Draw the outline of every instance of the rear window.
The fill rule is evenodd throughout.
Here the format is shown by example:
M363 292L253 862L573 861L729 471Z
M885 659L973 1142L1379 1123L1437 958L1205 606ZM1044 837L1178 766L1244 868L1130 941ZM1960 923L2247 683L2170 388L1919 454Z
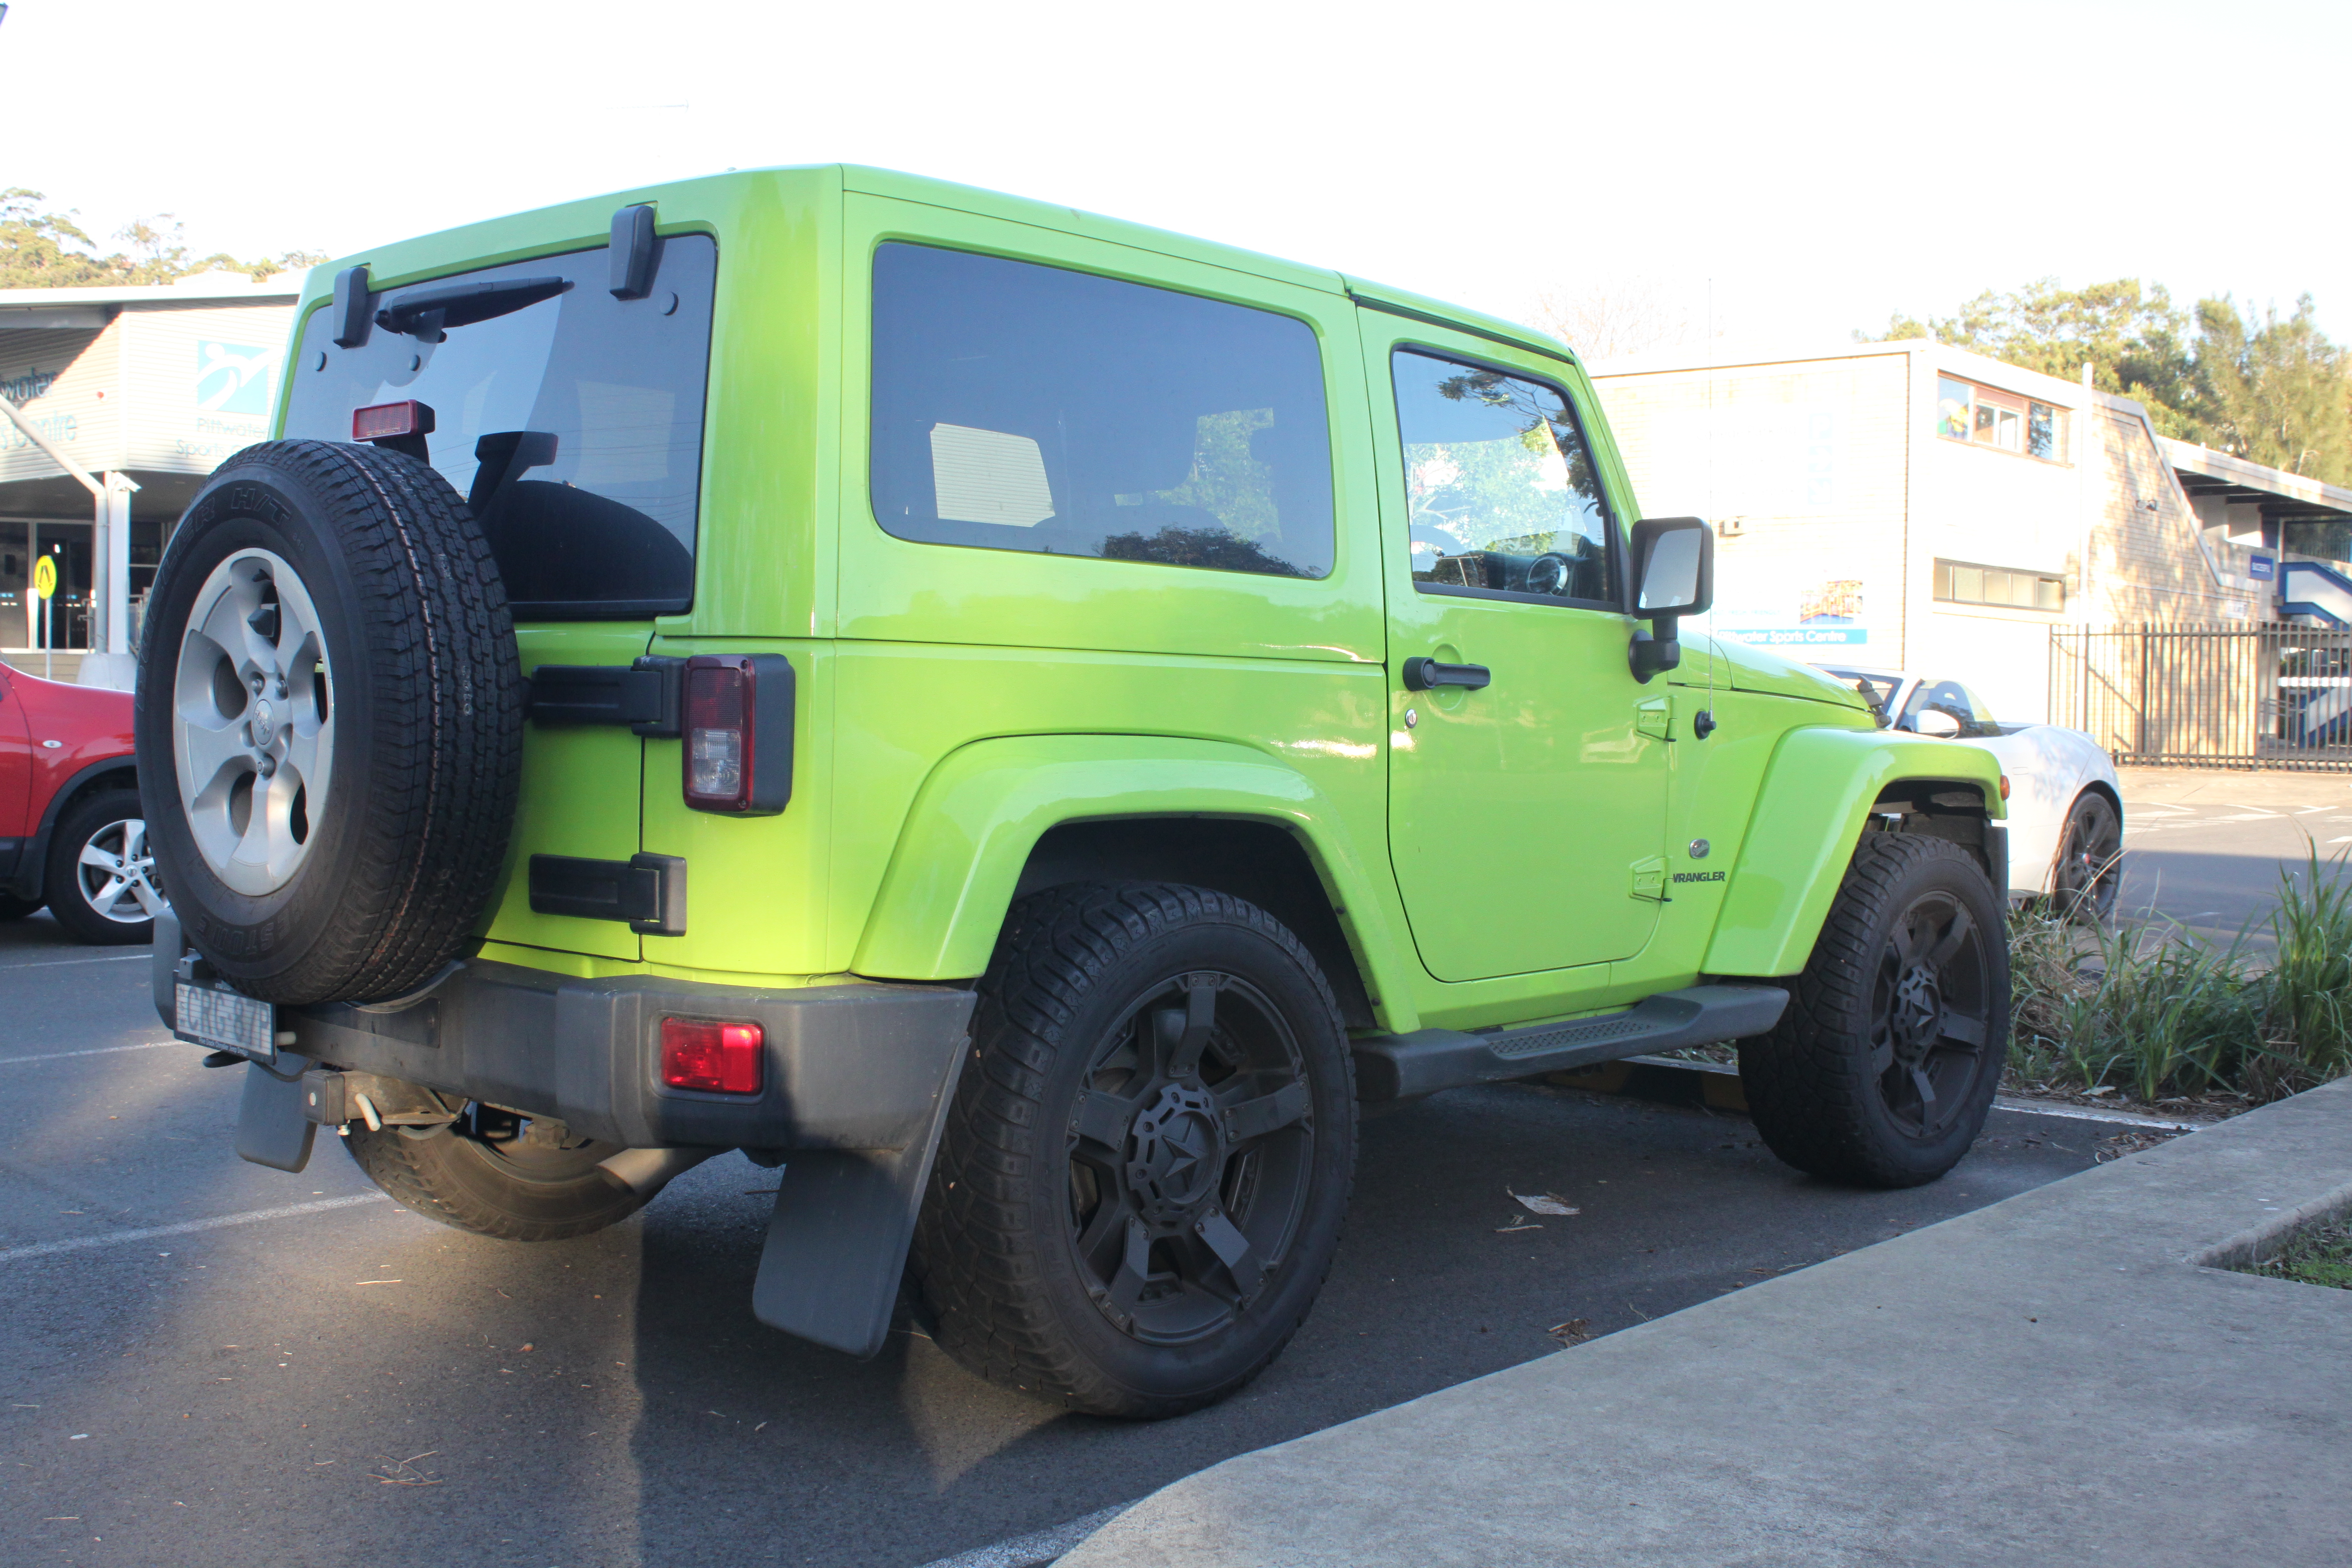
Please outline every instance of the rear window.
M1306 323L1276 313L1042 265L904 243L878 247L874 264L871 500L881 528L907 540L1300 577L1325 577L1334 563L1332 482L1318 342Z
M455 286L546 283L496 298L520 303L464 324L401 331L378 322L358 348L337 347L331 310L314 311L306 326L288 406L286 435L349 442L355 408L414 399L434 409L428 459L471 502L488 534L518 618L620 618L683 611L691 603L702 430L717 249L709 236L677 236L658 241L656 270L647 297L623 300L610 293L608 250L601 248L488 268L377 293L373 311L398 313L403 301Z

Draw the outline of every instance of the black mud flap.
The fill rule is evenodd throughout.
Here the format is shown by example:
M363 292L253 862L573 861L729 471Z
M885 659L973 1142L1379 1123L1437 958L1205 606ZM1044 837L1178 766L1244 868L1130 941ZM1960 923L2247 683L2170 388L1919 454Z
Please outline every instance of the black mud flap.
M772 1327L865 1360L878 1353L886 1341L915 1225L968 1046L959 1039L922 1142L897 1151L792 1151L785 1158L752 1295L755 1317Z
M302 1076L312 1064L307 1058L281 1052L274 1064L248 1062L243 1089L236 1142L237 1153L246 1161L291 1173L303 1171L310 1156L318 1126L306 1113Z

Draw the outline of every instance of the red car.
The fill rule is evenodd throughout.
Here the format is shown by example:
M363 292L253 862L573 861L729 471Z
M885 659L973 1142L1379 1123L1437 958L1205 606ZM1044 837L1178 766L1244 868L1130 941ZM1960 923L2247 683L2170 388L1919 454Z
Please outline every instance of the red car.
M47 904L60 925L81 941L98 943L150 942L154 914L163 903L147 846L133 757L132 696L123 692L63 684L0 666L0 920L22 919Z

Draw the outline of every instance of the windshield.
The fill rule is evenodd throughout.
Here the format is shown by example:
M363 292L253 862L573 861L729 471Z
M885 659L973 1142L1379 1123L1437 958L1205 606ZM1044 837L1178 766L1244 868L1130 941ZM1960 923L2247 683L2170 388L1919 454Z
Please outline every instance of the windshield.
M1900 687L1902 677L1894 673L1838 668L1824 665L1817 667L1825 673L1857 690L1884 719L1889 704Z
M684 611L691 602L702 427L717 246L707 236L675 236L658 242L651 292L627 300L611 294L605 247L517 263L379 292L367 340L352 349L335 345L331 310L314 311L306 326L288 406L286 436L349 442L355 408L415 399L434 411L427 458L471 504L489 540L517 618L612 618Z

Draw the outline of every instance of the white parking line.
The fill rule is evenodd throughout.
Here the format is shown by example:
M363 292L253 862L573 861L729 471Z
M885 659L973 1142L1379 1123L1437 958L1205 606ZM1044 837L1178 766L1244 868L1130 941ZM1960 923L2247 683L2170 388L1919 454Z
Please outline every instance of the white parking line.
M2000 1096L1996 1098L1995 1110L2084 1121L2166 1131L2193 1131L2212 1124L2168 1120L2124 1110L2103 1110L2093 1108Z
M0 1057L0 1066L46 1061L164 1047L189 1044L176 1039L19 1057Z
M1039 1568L1070 1551L1131 1506L1131 1502L1110 1507L1050 1529L1011 1539L925 1564L921 1568Z
M8 964L0 964L0 972L39 967L49 967L107 963L135 962L152 962L152 954L144 951L128 954Z
M257 1211L250 1211L172 1225L64 1239L0 1250L0 1264L31 1259L66 1253L190 1234L276 1219L292 1217L387 1201L383 1194L377 1193L328 1199Z

